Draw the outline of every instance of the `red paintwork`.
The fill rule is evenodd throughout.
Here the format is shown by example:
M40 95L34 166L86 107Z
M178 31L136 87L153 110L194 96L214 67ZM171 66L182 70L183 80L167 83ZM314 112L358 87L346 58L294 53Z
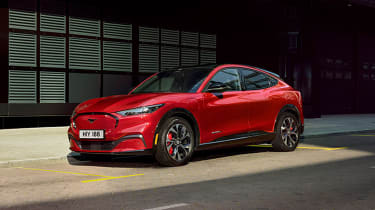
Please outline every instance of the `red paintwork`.
M240 65L221 65L212 70L196 93L150 93L129 95L119 95L101 98L92 99L82 103L76 107L75 111L77 114L93 112L101 112L110 113L119 118L118 126L115 128L116 121L112 116L98 114L92 115L81 115L75 119L76 129L70 127L68 133L73 136L75 140L86 141L79 139L79 129L105 129L105 141L114 141L119 139L124 136L139 134L143 135L146 145L138 138L127 140L117 145L113 150L107 151L95 151L81 150L74 141L71 141L71 150L79 152L100 152L105 153L152 149L154 142L155 130L161 118L170 110L176 108L180 108L188 110L195 118L199 128L200 134L200 143L206 143L224 136L251 131L262 131L273 132L276 119L279 112L284 105L289 104L295 105L299 109L302 126L304 122L302 107L302 101L300 92L295 90L280 79L276 86L261 90L223 92L223 98L219 98L211 93L202 92L205 86L214 74L221 69L228 67L240 67L253 69L267 74L277 79L272 75L259 69L249 67ZM149 114L134 115L125 117L118 114L116 112L128 109L155 104L166 104L154 112ZM97 120L90 124L88 118ZM216 131L222 131L214 133Z

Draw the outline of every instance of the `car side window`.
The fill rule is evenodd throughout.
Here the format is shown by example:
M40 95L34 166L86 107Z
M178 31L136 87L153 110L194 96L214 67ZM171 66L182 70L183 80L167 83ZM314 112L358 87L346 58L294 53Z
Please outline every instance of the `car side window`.
M241 72L243 76L244 80L244 86L246 89L247 90L255 90L264 89L270 87L271 87L277 84L277 80L265 74L254 70L246 69L241 69Z
M227 86L226 87L226 91L241 91L240 75L237 69L231 68L226 68L228 69L223 69L217 72L211 79L207 87L213 84L218 84Z

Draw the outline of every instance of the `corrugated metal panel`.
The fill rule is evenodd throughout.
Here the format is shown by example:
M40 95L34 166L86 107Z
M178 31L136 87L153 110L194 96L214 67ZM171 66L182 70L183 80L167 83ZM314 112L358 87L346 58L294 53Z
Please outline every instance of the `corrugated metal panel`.
M103 69L105 70L118 71L132 71L132 47L131 43L116 42L110 41L104 41L103 46Z
M32 30L36 30L36 13L34 12L27 12L23 11L9 10L9 28L21 29Z
M159 47L158 45L144 44L140 44L139 47L139 71L142 72L158 72L159 70Z
M65 37L47 36L41 36L40 39L40 66L43 67L50 67L65 68Z
M9 65L12 66L26 66L35 67L36 65L36 35L31 34L17 33L11 33L13 32L9 33Z
M103 33L104 37L109 38L114 38L128 40L132 40L132 25L130 24L121 24L105 22L103 24Z
M181 34L181 44L187 46L196 46L194 47L198 46L199 36L197 32L188 32L182 31Z
M207 64L216 63L216 51L214 50L201 50L200 55L200 64Z
M65 72L53 72L41 71L40 74L40 102L43 103L65 103Z
M200 45L201 47L210 48L216 48L216 35L214 34L200 34Z
M159 30L158 28L144 27L139 27L139 41L144 42L148 42L159 43Z
M42 31L49 32L66 33L66 16L54 15L41 14L40 17L40 30Z
M100 41L91 39L82 38L70 37L69 46L69 68L77 69L100 70Z
M168 44L173 44L178 45L179 43L179 32L178 30L162 29L161 30L161 43Z
M35 98L37 97L36 90L36 72L32 71L10 70L9 73L9 92L8 103L36 103L37 99Z
M99 37L100 35L100 21L98 20L92 20L77 18L70 17L69 21L69 33L71 34L82 35Z
M161 69L163 70L172 68L180 66L179 65L179 49L178 47L166 46L162 46L161 51Z
M199 59L198 49L182 48L181 49L181 66L189 66L198 65Z

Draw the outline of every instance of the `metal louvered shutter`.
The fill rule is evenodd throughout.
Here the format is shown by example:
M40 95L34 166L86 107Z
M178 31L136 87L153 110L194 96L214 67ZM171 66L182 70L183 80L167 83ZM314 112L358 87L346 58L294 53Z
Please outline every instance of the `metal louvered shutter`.
M159 29L157 28L143 27L139 27L139 41L144 42L146 42L159 43Z
M216 48L216 35L212 34L200 34L200 46L206 48Z
M185 48L181 48L181 66L189 66L198 65L199 60L198 50L196 49Z
M43 103L65 103L65 72L53 72L41 71L40 74L40 102Z
M36 65L36 35L31 34L15 33L11 33L13 32L9 33L9 66L28 66L35 67Z
M188 32L182 31L181 34L181 44L185 46L192 46L197 47L198 45L199 37L197 32Z
M66 31L66 17L64 16L54 15L40 14L40 31L49 32L65 33Z
M100 21L98 20L90 20L78 18L74 18L70 17L69 21L69 33L71 34L82 35L99 37L100 35Z
M177 67L179 66L179 49L178 47L166 46L162 46L161 49L161 69L164 70Z
M100 44L99 40L95 40L91 39L83 38L70 37L69 46L69 68L76 69L101 70L100 69Z
M106 38L112 38L128 40L132 40L132 25L130 24L121 24L104 22L103 25L103 36Z
M32 30L36 31L36 13L34 12L27 12L23 11L9 10L9 28L21 29Z
M105 70L120 71L127 71L131 72L132 70L132 45L131 43L127 43L110 41L104 41L103 46L103 69Z
M65 37L45 36L41 36L40 39L40 66L43 67L50 67L65 68Z
M9 73L9 92L8 103L36 103L36 72L32 71L28 71L10 70Z
M159 47L158 45L146 44L140 44L139 47L139 71L142 72L158 72L159 70Z
M178 45L179 43L179 31L177 30L161 29L161 43L166 44L173 44Z
M201 50L200 55L200 63L203 64L211 64L216 63L216 51L214 50Z

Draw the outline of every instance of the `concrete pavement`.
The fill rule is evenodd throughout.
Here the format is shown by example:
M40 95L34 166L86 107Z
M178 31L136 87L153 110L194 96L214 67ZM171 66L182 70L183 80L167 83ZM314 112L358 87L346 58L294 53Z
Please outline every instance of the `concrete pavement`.
M20 167L0 167L0 209L27 209L31 210L58 209L154 209L206 209L305 209L375 209L375 132L363 132L359 134L332 135L317 137L307 137L294 152L273 152L270 147L253 146L196 152L190 163L182 167L161 167L150 157L120 157L98 160L76 160L70 157L66 160L24 164Z
M47 128L36 128L8 129L0 130L0 166L12 166L26 162L37 161L65 159L70 152L67 136L67 131L68 127L49 127ZM338 133L354 132L368 130L375 130L375 114L362 114L358 115L334 115L322 116L322 118L310 119L305 119L305 131L304 136L306 137L318 135L324 135Z

